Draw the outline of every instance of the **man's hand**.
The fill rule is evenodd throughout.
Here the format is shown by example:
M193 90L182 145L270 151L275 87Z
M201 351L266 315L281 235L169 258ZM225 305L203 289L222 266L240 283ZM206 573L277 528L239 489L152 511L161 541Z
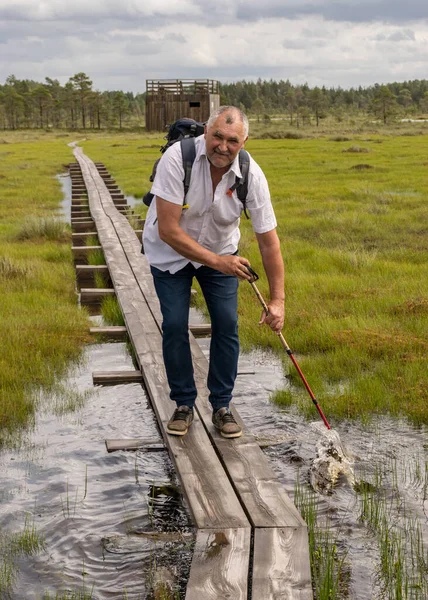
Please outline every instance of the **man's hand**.
M250 266L248 259L237 255L225 255L223 256L218 256L217 259L216 270L228 275L233 275L241 279L251 281L252 277L250 273L247 268L247 266Z
M269 325L276 334L280 334L283 328L284 324L284 301L279 301L273 300L268 303L268 314L263 310L259 323L259 325L265 324Z

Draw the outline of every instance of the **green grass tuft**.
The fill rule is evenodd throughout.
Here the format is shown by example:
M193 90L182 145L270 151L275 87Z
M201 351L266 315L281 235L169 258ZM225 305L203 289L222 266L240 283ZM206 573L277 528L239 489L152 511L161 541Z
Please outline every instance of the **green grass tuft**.
M116 326L124 326L125 324L122 312L118 301L116 297L107 297L102 300L101 313L104 321L107 325Z
M45 240L65 242L71 240L71 234L69 226L63 221L57 218L49 217L43 218L30 216L26 218L18 232L15 238L19 241L32 241Z

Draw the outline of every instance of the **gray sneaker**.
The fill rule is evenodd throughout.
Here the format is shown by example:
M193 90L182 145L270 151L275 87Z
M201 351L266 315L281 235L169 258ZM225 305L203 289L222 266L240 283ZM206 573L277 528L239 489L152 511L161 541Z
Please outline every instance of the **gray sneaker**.
M212 421L214 425L219 431L222 436L226 438L236 438L242 436L242 429L235 420L234 416L228 408L224 407L213 413Z
M181 405L174 412L172 416L167 425L166 431L171 435L183 436L187 433L188 429L193 422L194 414L193 409L185 405Z

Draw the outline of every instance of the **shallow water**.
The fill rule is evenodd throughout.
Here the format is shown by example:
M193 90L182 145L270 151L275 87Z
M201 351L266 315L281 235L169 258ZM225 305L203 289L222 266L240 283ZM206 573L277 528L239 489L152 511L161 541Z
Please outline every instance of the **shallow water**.
M161 441L153 413L141 385L132 384L93 388L92 371L132 369L132 362L124 344L89 345L85 354L85 361L64 384L76 393L87 395L85 405L76 412L59 417L52 414L51 409L58 406L58 397L42 398L34 429L21 450L0 453L1 480L0 509L1 530L12 532L23 531L26 515L31 515L37 530L45 542L46 551L19 561L19 573L11 599L40 599L47 590L56 592L63 589L94 589L94 599L121 598L125 589L129 598L147 598L147 583L152 575L154 555L159 566L163 562L172 563L167 554L173 551L180 555L175 563L185 573L191 557L191 547L188 540L174 540L165 544L154 537L144 537L140 533L170 530L188 532L191 526L179 494L170 492L177 489L173 469L166 452L125 452L107 453L104 439L138 437Z
M147 598L154 571L154 556L163 578L170 577L184 589L191 558L191 526L177 484L172 465L166 452L106 452L105 439L139 437L161 441L156 422L143 388L137 384L102 387L92 385L92 372L134 368L124 343L88 346L84 361L64 383L64 388L86 397L84 406L73 413L57 417L52 411L59 412L61 397L42 398L34 429L21 450L1 452L0 528L4 532L23 531L26 515L30 515L46 546L46 551L18 560L19 571L11 599L40 600L46 591L94 589L93 597L102 600L122 597L125 589L129 599ZM265 451L289 495L293 497L296 478L305 484L316 453L316 443L328 432L315 413L313 422L307 423L297 415L274 406L269 399L270 392L288 383L282 372L281 361L265 352L255 351L241 357L239 371L246 374L238 375L234 402L248 429L264 443L273 443ZM354 463L357 479L369 480L378 464L397 481L391 487L391 499L396 493L422 527L424 542L428 546L426 475L416 472L416 462L422 467L426 459L427 430L412 428L404 422L382 418L365 427L354 423L342 423L336 430ZM328 520L338 539L338 548L346 553L350 571L349 598L365 600L378 597L374 593L378 555L375 537L361 523L359 497L345 478L330 496L317 495L319 515ZM140 534L155 531L176 532L165 540ZM206 352L209 342L201 338L200 345ZM400 515L391 509L391 520Z
M0 596L14 600L41 600L48 590L53 598L61 590L93 590L92 597L98 600L122 599L137 600L150 598L150 587L157 574L162 581L170 580L184 592L192 553L192 529L167 452L106 452L105 439L139 437L161 441L154 415L143 388L138 383L97 388L92 385L92 372L135 368L124 343L88 345L82 364L72 371L55 396L41 398L34 426L20 449L0 452L0 573L2 564L1 537L24 529L25 520L30 519L45 545L45 550L34 555L17 559L16 582L9 595ZM391 526L403 529L409 521L419 526L426 553L428 546L428 431L426 427L414 428L404 420L375 418L368 426L345 421L335 428L352 463L357 483L366 482L385 490ZM234 402L247 427L260 441L287 493L293 498L296 480L308 486L310 469L316 459L317 445L328 433L314 409L313 420L308 423L291 409L282 409L272 404L269 398L274 389L289 386L280 359L265 352L256 350L241 357L238 377L235 390ZM374 532L361 521L361 493L357 493L347 477L342 477L332 495L316 495L320 521L328 523L336 537L340 555L345 556L350 578L346 597L356 600L381 598L378 543ZM75 412L64 414L63 408L72 398L80 406ZM190 321L201 322L202 316L193 310ZM328 402L320 398L320 403L328 419ZM200 346L207 353L209 340L200 339ZM65 198L63 205L65 218L70 209ZM60 179L67 190L67 176ZM414 592L408 598L424 598ZM170 532L165 537L153 532Z

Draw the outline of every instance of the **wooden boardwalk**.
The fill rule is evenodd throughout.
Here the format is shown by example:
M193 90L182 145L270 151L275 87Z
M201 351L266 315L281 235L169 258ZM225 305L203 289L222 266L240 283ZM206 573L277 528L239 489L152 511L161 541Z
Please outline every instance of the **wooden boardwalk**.
M71 167L71 173L82 174L84 186L74 195L76 202L87 195L88 208L81 206L82 213L72 210L72 227L75 234L96 232L108 269L108 277L119 303L147 392L156 415L161 433L177 472L197 531L197 536L185 600L280 600L308 600L312 598L307 531L306 525L275 475L266 457L233 408L235 416L244 428L244 436L235 440L227 440L216 432L211 423L211 408L206 387L208 363L194 336L190 333L198 395L194 423L184 438L167 436L165 429L173 408L169 395L161 348L161 314L148 263L141 251L141 243L122 210L123 200L115 189L113 195L109 189L115 185L103 166L94 164L78 147L74 151L78 165Z

